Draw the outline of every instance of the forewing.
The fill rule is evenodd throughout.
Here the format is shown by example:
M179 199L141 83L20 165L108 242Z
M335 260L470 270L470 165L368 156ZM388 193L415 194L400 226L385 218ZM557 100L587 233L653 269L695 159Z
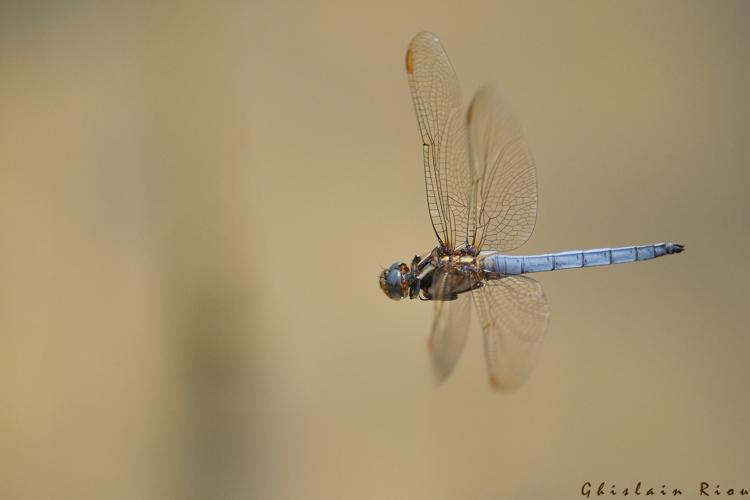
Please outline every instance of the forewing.
M461 108L460 86L454 70L438 38L430 33L423 32L415 36L410 43L406 55L407 76L423 142L424 170L428 208L433 227L440 242L452 249L465 242L468 235L470 202L469 197L471 179L467 148L466 126Z
M537 182L535 165L521 128L512 110L500 94L492 86L485 86L476 93L467 111L468 139L469 156L476 181L473 194L476 205L471 219L476 221L475 236L472 242L479 248L483 247L497 251L508 251L519 247L528 240L535 226L537 206ZM474 234L474 227L469 231Z
M547 328L549 308L540 283L526 276L509 276L501 279L487 281L483 287L474 290L473 295L478 312L482 329L486 362L490 384L496 390L517 388L524 383L534 366Z
M435 313L432 328L428 342L428 348L435 377L438 384L446 380L452 372L464 348L467 338L470 322L470 293L462 293L454 300L434 300ZM441 297L449 297L456 286L463 278L461 275L440 269L435 272L436 294Z

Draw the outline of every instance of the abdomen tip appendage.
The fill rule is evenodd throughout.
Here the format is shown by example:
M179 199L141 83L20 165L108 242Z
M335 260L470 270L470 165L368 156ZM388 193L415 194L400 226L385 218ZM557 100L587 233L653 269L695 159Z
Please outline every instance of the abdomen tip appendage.
M667 254L679 253L683 251L686 247L682 244L675 243L669 242L665 247Z

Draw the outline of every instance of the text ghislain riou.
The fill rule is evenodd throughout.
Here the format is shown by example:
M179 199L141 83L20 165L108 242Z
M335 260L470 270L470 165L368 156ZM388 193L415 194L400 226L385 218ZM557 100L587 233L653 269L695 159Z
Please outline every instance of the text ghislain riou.
M605 482L601 482L597 485L587 482L583 483L580 491L581 495L588 498L592 497L611 496L621 495L624 496L634 495L639 496L679 496L683 495L683 489L664 485L660 487L646 487L639 481L634 486L618 487L614 484L609 484ZM700 482L695 489L691 488L684 490L689 493L693 492L699 496L746 496L750 494L749 488L723 488L719 484L713 485L706 482Z

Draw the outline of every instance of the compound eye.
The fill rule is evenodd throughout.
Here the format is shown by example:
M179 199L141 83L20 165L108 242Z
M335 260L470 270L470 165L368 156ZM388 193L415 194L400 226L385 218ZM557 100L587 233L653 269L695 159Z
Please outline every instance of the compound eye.
M409 288L406 276L410 269L404 262L398 261L392 264L388 269L384 270L380 278L380 284L381 288L386 294L390 298L394 300L400 300L408 295Z
M386 283L389 290L392 294L397 293L400 295L401 287L402 275L399 269L393 269L388 272L386 279Z
M398 261L393 263L392 263L388 269L388 271L391 271L395 269L399 269L400 267L400 266L404 265L404 262Z

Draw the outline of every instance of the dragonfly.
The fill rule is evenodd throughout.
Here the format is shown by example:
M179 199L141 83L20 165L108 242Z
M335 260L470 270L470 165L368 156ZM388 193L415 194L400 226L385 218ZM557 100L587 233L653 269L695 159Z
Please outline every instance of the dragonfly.
M422 140L425 189L428 212L438 245L424 257L415 254L410 264L398 260L379 274L379 286L388 298L396 300L408 298L434 301L434 318L428 342L431 363L437 382L441 383L451 374L465 346L473 302L480 321L489 383L494 390L516 389L526 381L534 366L548 325L549 307L541 284L527 275L531 273L644 261L682 252L685 245L670 242L646 245L569 251L536 255L508 255L529 240L536 223L538 193L535 163L516 116L503 96L491 85L481 87L465 109L462 104L458 79L441 43L433 33L421 32L411 40L406 53L406 73Z

